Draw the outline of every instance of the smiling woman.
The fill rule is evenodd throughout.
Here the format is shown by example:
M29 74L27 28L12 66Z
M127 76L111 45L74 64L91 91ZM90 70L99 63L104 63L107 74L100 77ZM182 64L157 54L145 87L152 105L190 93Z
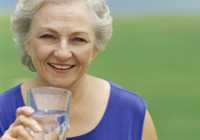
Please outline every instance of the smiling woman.
M90 62L95 56L97 50L93 47L95 43L95 35L92 22L87 9L85 5L77 1L75 2L67 4L68 10L65 4L59 4L49 3L43 6L33 17L32 23L30 28L30 32L28 33L28 37L25 44L25 49L27 53L31 58L34 67L37 71L39 81L45 84L53 86L58 86L64 88L69 88L77 82L83 75L86 71L87 67ZM76 10L76 8L80 9L82 10ZM75 10L77 12L71 12ZM61 10L56 10L59 8Z
M110 15L109 10L104 0L38 0L34 1L30 0L19 0L17 6L12 23L13 31L15 34L17 42L23 52L22 61L30 70L35 71L37 75L34 79L25 81L25 82L5 92L0 97L0 130L1 140L17 139L15 140L26 139L30 140L34 138L34 134L28 133L27 128L31 129L35 134L42 130L42 126L33 116L34 111L30 108L25 107L27 93L31 88L36 87L48 86L69 89L72 93L72 105L70 113L70 128L66 133L67 140L108 140L112 139L117 140L156 140L156 135L152 120L143 98L113 83L97 77L87 74L87 69L95 58L98 52L103 49L111 37L112 33L112 19ZM62 101L60 104L64 104Z

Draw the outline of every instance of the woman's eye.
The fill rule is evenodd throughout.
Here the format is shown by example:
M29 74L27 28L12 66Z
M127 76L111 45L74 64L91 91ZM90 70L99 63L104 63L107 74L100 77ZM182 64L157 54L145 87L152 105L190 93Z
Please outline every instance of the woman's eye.
M41 35L40 38L45 39L55 39L56 37L50 34L43 34L45 35Z
M77 37L76 37L72 39L73 42L82 43L87 43L87 40L83 38Z

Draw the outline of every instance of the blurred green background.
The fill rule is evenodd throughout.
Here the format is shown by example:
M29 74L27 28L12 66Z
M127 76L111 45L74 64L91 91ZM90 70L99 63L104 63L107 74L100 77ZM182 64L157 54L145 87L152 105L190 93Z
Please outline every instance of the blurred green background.
M199 109L200 103L200 74L199 76L200 68L200 16L114 16L114 29L112 41L108 44L108 48L104 52L99 54L97 58L93 63L90 70L90 73L104 78L120 84L129 89L136 92L145 98L148 103L149 109L152 115L157 130L158 136L160 140L196 140L200 138L200 113ZM21 65L19 51L14 46L9 28L10 20L8 15L0 16L0 93L26 79L34 76L34 73L29 72L25 67Z

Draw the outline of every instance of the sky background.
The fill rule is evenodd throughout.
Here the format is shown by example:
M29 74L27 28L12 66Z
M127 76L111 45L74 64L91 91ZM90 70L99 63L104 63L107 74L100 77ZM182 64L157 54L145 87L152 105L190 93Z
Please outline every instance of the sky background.
M200 0L107 0L112 12L121 13L143 14L148 14L155 13L153 14L172 13L195 13L200 14ZM14 6L17 0L0 0L0 8L3 9L13 9Z

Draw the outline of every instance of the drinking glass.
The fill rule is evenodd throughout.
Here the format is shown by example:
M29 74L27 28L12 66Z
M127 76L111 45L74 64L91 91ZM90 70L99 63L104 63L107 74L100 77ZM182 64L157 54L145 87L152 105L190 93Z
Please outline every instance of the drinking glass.
M34 139L41 140L62 140L66 139L65 137L65 133L68 129L69 127L69 116L71 100L71 92L68 90L60 88L52 87L39 87L35 88L31 88L28 93L27 96L27 105L32 107L35 111L33 115L33 119L34 117L42 127L42 132L34 133L34 135L32 130L32 134L34 137ZM29 131L30 133L30 128Z

